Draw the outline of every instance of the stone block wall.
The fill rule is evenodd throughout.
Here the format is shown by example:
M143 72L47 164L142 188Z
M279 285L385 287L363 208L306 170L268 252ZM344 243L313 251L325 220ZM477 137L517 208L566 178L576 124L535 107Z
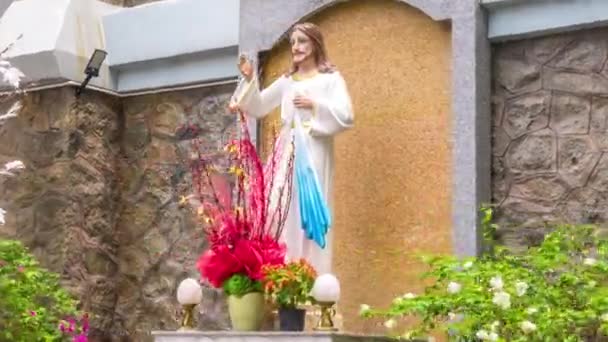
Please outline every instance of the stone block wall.
M539 242L548 223L587 223L604 224L608 218L608 114L608 45L606 29L595 29L501 44L494 46L493 147L493 200L499 207L499 217L503 242L516 249Z
M6 225L0 227L0 238L14 238L25 242L44 266L61 274L63 282L82 302L82 308L93 314L93 335L115 341L147 341L150 330L177 329L179 308L176 304L175 294L179 282L186 277L198 278L195 263L199 255L206 247L205 237L192 212L178 207L180 196L191 190L187 163L192 139L198 137L207 152L221 151L224 142L235 135L235 118L225 110L234 86L227 86L118 99L88 91L77 101L72 87L31 93L26 96L24 108L18 117L0 127L0 164L13 159L23 160L27 168L19 177L0 179L0 207L8 210ZM224 329L228 323L224 302L214 289L206 289L199 322L201 329ZM186 125L192 129L186 131L179 128Z

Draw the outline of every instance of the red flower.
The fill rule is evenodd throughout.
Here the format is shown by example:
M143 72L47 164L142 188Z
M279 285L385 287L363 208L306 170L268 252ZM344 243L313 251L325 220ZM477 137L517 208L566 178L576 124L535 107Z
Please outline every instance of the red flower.
M230 182L219 172L219 168L211 166L211 160L204 158L200 152L192 164L193 181L205 215L205 232L211 248L201 255L196 264L202 278L215 287L221 287L226 280L235 274L243 274L254 280L262 280L263 274L262 269L264 265L284 264L286 246L278 241L283 228L289 207L292 186L293 154L283 156L288 157L289 163L286 169L278 167L279 157L288 150L285 145L278 145L264 166L250 138L245 118L241 112L241 138L228 144L229 169L239 170L228 175L234 178ZM279 206L269 209L269 198L271 191L279 196ZM198 149L201 145L195 140L192 145ZM283 170L285 175L277 175L278 170Z
M232 253L227 246L218 246L217 248L209 250L202 255L197 262L197 267L203 278L207 279L214 287L221 287L224 281L234 274L239 272L242 268L242 264Z

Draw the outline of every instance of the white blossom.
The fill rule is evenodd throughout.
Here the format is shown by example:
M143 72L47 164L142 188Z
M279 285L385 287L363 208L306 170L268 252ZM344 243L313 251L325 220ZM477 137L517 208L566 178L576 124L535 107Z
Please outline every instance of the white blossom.
M493 332L497 331L498 327L500 326L500 322L498 321L494 321L491 325L490 327Z
M391 319L388 320L384 322L384 326L388 329L392 329L396 327L397 323L396 320L391 318Z
M520 325L520 327L524 333L528 334L529 333L536 331L537 327L534 323L531 322L526 320L527 321L523 321Z
M608 322L608 313L605 313L600 316L600 317L602 321L607 322Z
M0 169L0 175L11 176L13 176L15 171L17 171L25 168L25 166L22 161L17 160L16 161L12 161L7 163L1 168Z
M488 336L488 341L490 341L494 342L498 341L499 337L497 333L493 332L490 332Z
M516 293L519 297L523 296L526 292L529 287L530 286L526 283L522 281L518 281L515 285Z
M412 293L407 293L402 297L405 299L412 299L416 297L416 295Z
M365 304L361 304L360 307L360 315L363 315L368 313L371 309L371 307L369 305Z
M489 338L489 334L486 330L480 329L482 330L477 331L476 336L478 339L483 340L487 340Z
M0 225L4 225L5 223L5 217L6 211L4 209L0 208Z
M585 258L583 262L585 266L595 266L597 264L597 260L593 258Z
M501 291L495 293L492 302L497 305L503 309L507 309L510 308L511 304L510 300L510 296L507 292Z
M473 262L471 261L467 261L469 262L466 262L463 266L464 269L468 269L472 267L473 266Z
M5 61L4 66L0 66L0 75L2 75L3 79L3 81L9 84L14 88L19 88L20 83L21 79L25 76L20 70L9 65L8 66L6 62Z
M497 290L502 290L504 285L502 278L499 276L495 276L490 279L490 285L492 289Z
M5 170L11 172L17 170L24 169L25 167L24 163L22 161L16 160L14 161L12 161L5 164L4 167Z
M5 114L0 115L0 123L1 123L6 120L12 118L17 117L18 112L20 111L22 107L22 103L19 101L15 101L9 109Z
M448 285L447 289L448 293L453 294L455 294L461 291L462 285L456 282L450 282Z
M530 315L532 315L538 312L538 309L534 307L529 307L531 308L526 309L526 313Z

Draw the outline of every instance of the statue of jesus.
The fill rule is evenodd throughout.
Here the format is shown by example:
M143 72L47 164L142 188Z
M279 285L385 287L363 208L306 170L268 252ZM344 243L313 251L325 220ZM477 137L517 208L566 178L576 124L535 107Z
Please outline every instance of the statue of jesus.
M289 70L261 92L251 61L241 57L239 68L243 77L243 87L239 90L230 106L231 111L241 110L250 117L260 120L276 107L280 106L282 127L277 142L295 140L295 165L292 198L282 237L287 247L287 258L291 260L303 258L312 264L319 274L331 273L332 247L331 215L334 166L333 146L335 135L353 126L353 113L351 101L344 79L328 58L322 34L317 26L311 23L301 23L294 26L290 33L292 64ZM281 148L289 149L292 144L284 143Z

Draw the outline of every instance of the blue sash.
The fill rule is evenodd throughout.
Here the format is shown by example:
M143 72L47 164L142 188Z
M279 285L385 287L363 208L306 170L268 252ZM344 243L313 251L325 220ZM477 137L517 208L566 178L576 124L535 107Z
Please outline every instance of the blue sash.
M294 128L295 142L295 162L296 180L302 228L305 232L307 238L316 242L321 248L325 248L326 244L326 235L331 224L330 210L324 197L309 151L299 115L294 115L295 124Z

